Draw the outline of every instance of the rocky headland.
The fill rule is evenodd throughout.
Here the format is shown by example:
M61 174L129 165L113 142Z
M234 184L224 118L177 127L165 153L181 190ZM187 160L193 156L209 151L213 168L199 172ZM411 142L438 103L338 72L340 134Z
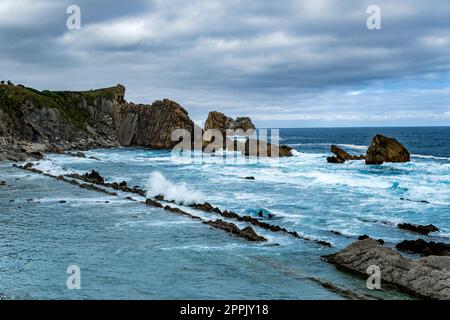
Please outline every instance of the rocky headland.
M125 101L125 87L120 84L114 87L85 91L41 91L8 82L0 85L0 160L20 161L29 158L41 158L45 152L56 153L72 150L85 150L93 148L107 148L121 146L135 146L153 149L171 149L180 142L172 140L172 133L177 129L184 129L194 137L194 129L198 129L190 118L188 112L179 104L169 99L159 100L151 104L137 104ZM215 127L230 129L254 129L254 125L248 117L242 117L234 120L230 118L220 119L219 113L211 113L208 118L206 128ZM290 156L290 148L280 145L280 156ZM261 155L257 152L245 152L251 148L244 146L240 149L247 155ZM276 156L269 152L267 156ZM216 120L215 115L219 115Z

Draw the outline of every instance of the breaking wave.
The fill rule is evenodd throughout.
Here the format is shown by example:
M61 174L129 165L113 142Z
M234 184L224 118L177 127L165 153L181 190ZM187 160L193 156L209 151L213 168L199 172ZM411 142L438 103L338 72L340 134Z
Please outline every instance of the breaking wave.
M197 191L193 190L184 183L174 183L168 180L160 171L155 171L150 174L147 184L147 197L155 197L160 195L164 196L164 199L168 201L173 201L178 204L187 205L203 202L202 199L204 198L203 194Z

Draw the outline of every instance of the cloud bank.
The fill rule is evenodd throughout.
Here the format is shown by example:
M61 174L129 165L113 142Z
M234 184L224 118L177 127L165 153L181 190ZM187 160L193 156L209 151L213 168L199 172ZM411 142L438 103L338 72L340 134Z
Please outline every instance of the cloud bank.
M0 3L0 65L2 78L42 89L88 89L121 83L127 86L127 99L148 104L156 99L168 97L182 103L197 122L204 120L209 110L223 111L231 116L250 115L260 127L418 125L450 125L450 3L445 0L362 1L358 0L340 1L336 0L302 1L191 0L120 1L4 0ZM67 30L66 25L66 7L76 3L81 9L81 30ZM382 30L369 30L366 26L367 6L377 4L381 10Z

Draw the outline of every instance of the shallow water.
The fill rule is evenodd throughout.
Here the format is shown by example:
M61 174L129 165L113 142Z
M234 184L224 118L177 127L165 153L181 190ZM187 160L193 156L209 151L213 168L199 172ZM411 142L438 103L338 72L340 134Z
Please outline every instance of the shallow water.
M313 243L255 228L257 232L270 240L265 244L250 243L195 221L124 199L126 194L115 197L92 192L43 176L13 168L10 163L0 163L0 180L5 180L8 186L0 187L0 295L6 298L57 299L113 298L152 299L342 299L310 278L331 282L343 288L387 298L410 298L392 289L374 292L366 290L366 279L343 273L322 261L321 256L341 249L363 234L384 239L390 247L403 239L413 239L417 236L395 228L398 222L437 225L442 231L424 239L450 243L450 128L405 128L371 129L354 129L281 129L282 143L291 145L299 151L292 158L255 160L241 159L223 161L222 157L205 157L195 163L172 157L170 152L127 148L88 151L86 155L98 157L102 161L59 155L48 155L37 168L56 174L97 170L109 181L126 181L131 185L168 194L175 200L190 202L207 201L221 208L243 214L257 214L262 208L275 215L271 222L311 238L329 241L335 246L328 249ZM367 166L361 161L337 165L326 164L330 143L338 143L352 153L363 153L372 135L378 132L393 136L405 144L413 155L411 163ZM81 290L68 290L66 268L73 263L81 268ZM256 180L244 180L245 176L254 176ZM332 231L339 232L346 236L335 235ZM403 201L401 197L416 201ZM197 215L210 216L196 211Z

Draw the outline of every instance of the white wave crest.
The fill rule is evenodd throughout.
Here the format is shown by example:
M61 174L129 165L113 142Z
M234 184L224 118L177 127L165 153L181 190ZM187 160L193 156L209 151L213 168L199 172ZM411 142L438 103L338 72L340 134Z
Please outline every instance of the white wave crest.
M295 157L299 157L303 154L302 153L294 149L291 150L291 155Z
M203 197L202 193L193 190L184 183L180 183L176 184L170 181L160 172L155 171L150 174L147 185L147 197L151 198L160 195L164 196L164 199L168 201L173 201L178 204L188 205L202 202Z
M368 149L368 147L366 146L350 144L340 144L337 146L340 146L344 148L349 148L351 149L360 150L364 151Z
M413 154L410 156L417 158L429 159L442 160L450 160L450 158L448 157L441 157L429 155Z

